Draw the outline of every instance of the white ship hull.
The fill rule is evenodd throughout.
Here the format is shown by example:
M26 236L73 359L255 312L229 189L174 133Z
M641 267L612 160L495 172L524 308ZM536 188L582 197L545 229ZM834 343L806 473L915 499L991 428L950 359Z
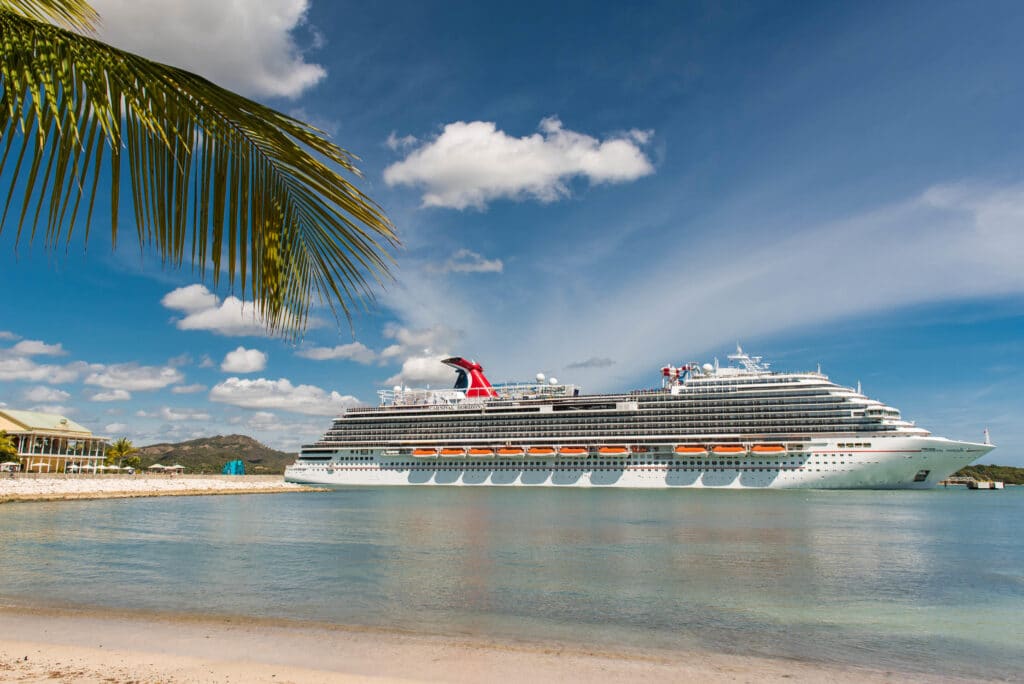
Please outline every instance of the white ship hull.
M755 489L811 488L816 489L927 489L987 453L993 446L931 437L892 437L880 439L872 434L872 449L851 448L847 441L856 438L820 439L803 452L774 455L709 455L698 458L678 458L668 451L635 453L627 457L552 458L534 457L501 458L445 457L418 458L381 449L338 449L328 453L320 463L298 462L285 470L285 479L290 482L340 487L393 485L581 487Z

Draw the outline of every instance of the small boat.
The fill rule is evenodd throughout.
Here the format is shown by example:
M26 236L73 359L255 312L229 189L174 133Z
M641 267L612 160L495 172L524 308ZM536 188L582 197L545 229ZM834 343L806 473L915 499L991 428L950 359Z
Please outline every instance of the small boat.
M417 448L413 450L413 457L433 457L437 455L437 448Z
M705 456L708 452L705 447L696 445L677 445L674 450L676 455L687 456Z
M786 450L784 446L775 444L766 444L762 445L754 445L751 449L751 453L758 455L777 455L786 453Z
M522 456L525 450L521 447L501 447L497 449L498 456Z
M540 446L535 447L530 447L528 451L529 455L534 456L550 456L555 454L555 449L552 447Z
M627 456L630 450L624 446L603 446L598 449L600 455L615 456Z
M469 455L479 457L487 457L494 456L494 450L490 448L472 447L469 450Z
M747 449L741 445L718 445L713 447L713 453L718 454L734 455L746 453Z
M588 449L584 447L577 447L565 446L559 448L559 454L565 456L586 456L588 453Z
M460 457L465 455L466 451L464 448L441 448L441 456L452 457Z

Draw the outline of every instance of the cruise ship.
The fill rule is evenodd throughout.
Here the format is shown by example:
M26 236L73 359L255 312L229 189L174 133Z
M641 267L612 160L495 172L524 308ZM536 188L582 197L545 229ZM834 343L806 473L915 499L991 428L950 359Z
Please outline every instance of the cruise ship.
M399 386L380 392L380 405L346 409L318 442L304 446L295 462L285 470L286 481L330 486L411 485L669 488L712 488L925 489L994 449L986 436L983 444L941 438L903 419L899 411L852 388L839 385L820 372L775 372L760 357L747 355L738 345L729 365L691 363L661 368L661 387L616 394L583 394L578 386L538 376L535 382L492 386L479 363L456 357L443 360L456 374L452 389L416 389Z

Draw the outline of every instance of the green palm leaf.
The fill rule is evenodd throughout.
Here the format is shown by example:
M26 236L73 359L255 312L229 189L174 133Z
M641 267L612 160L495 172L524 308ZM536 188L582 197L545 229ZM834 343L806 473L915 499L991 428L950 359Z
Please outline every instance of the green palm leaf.
M153 62L37 19L44 16L86 29L94 18L81 0L20 0L16 9L0 1L0 177L12 179L0 216L0 232L14 219L18 238L34 239L40 231L49 250L69 242L76 227L81 225L87 241L104 169L110 172L111 235L116 245L121 201L121 173L126 166L139 247L155 249L166 266L180 267L186 259L204 275L210 267L214 286L224 277L251 293L258 314L271 330L297 336L307 325L311 302L323 301L347 317L354 302L363 305L372 297L372 286L388 277L391 252L398 244L393 226L379 207L342 174L359 175L354 156L325 139L318 129L222 88L193 73Z

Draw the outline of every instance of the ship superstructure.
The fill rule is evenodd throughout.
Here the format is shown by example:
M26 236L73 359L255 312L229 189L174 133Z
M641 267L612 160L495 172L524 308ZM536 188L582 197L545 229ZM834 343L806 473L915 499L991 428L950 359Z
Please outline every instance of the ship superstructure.
M991 450L993 445L954 441L936 436L903 419L899 411L854 389L837 385L821 372L781 373L737 347L730 366L691 363L661 368L662 387L619 394L584 395L579 387L539 376L535 382L491 386L479 364L456 356L443 361L457 373L453 389L413 389L401 386L380 392L380 406L348 408L318 442L303 447L297 461L285 471L288 481L334 485L397 485L401 484L753 488L927 488Z

